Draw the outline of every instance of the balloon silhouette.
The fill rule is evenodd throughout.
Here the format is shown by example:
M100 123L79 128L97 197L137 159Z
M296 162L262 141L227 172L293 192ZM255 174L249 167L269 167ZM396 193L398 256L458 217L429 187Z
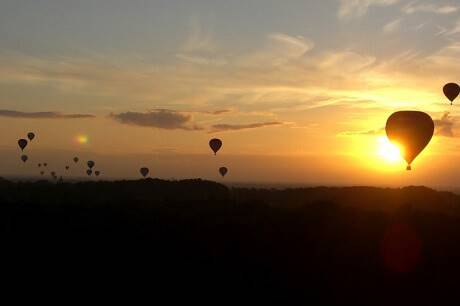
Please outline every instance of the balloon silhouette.
M214 138L209 141L209 145L212 150L214 153L216 155L218 151L219 151L222 146L222 141L220 139Z
M95 162L93 161L88 161L87 164L89 168L90 169L91 169L95 166Z
M391 142L399 144L403 147L402 157L404 158L408 165L406 170L411 170L411 165L415 158L420 154L430 141L434 132L434 123L431 117L427 113L416 111L402 111L392 114L388 119L386 125L386 132L388 137Z
M43 167L47 167L47 163L42 164L45 166Z
M27 135L28 139L31 141L35 138L35 134L33 132L29 132Z
M40 171L40 173L43 177L44 174L44 171Z
M71 167L67 166L65 168L66 170L70 170L68 169Z
M226 173L227 175L228 169L226 167L223 167L219 168L219 172L223 178L224 176L225 178Z
M443 87L443 91L446 97L451 101L451 106L452 104L452 102L459 96L460 92L460 87L458 84L454 83L448 83Z
M53 171L49 174L51 174L51 176L55 177L56 175L57 174Z
M145 178L149 173L149 169L146 167L144 167L140 169L140 171L141 175Z
M21 149L21 151L23 151L27 145L28 143L29 142L25 139L19 139L18 142L18 144Z
M99 171L95 171L95 175L98 176L99 176L101 172Z
M41 167L42 166L40 162L38 165L38 167Z
M79 160L79 158L78 157L74 157L73 160L76 164Z
M25 162L28 160L28 156L26 155L22 155L21 158L22 161Z
M86 172L88 176L91 176L92 174L92 170L88 169Z

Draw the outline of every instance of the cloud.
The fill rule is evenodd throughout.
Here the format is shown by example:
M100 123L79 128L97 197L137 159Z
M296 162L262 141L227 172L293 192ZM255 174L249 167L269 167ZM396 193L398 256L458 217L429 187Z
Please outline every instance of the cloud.
M185 52L214 52L217 48L217 44L215 43L214 36L212 32L206 29L196 20L192 20L190 27L191 31L187 39L183 45L181 49Z
M456 122L456 120L455 119L451 117L449 112L445 112L441 118L434 121L436 129L436 135L441 136L450 137L454 137L454 126Z
M285 124L282 122L274 121L272 122L253 123L249 124L216 124L212 126L212 132L233 131L261 128L271 126L277 126Z
M94 115L84 114L65 114L57 112L25 112L9 110L0 110L0 116L5 117L15 118L36 119L75 119L90 118L94 118Z
M385 129L383 127L381 128L372 130L358 131L345 131L338 134L338 136L366 136L379 135L383 133Z
M116 114L111 114L110 117L121 123L131 125L171 130L178 130L176 129L192 131L202 130L204 128L192 123L192 115L186 114L176 111L164 109L160 109L143 113L137 112L128 112Z
M390 22L386 24L383 28L383 32L386 34L394 33L395 32L399 30L401 26L401 19L397 19L395 20Z
M406 14L412 14L420 12L426 13L443 14L451 14L457 12L459 9L459 7L451 5L442 5L429 3L419 3L418 1L414 1L409 3L401 9Z
M368 11L371 6L389 6L397 3L400 0L339 0L340 4L339 6L338 17L341 19L345 20L362 17L362 16L366 15Z

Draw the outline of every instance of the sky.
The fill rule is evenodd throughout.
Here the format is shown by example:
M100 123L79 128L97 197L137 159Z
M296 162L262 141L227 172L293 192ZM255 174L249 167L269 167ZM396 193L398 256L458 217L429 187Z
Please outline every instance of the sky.
M139 178L139 167L148 166L154 178L198 178L232 182L295 183L337 185L376 185L395 186L416 184L438 187L460 187L459 105L450 105L441 90L446 82L460 82L460 2L444 0L142 0L2 0L0 6L0 176L38 176L37 163L48 162L49 168L64 176L84 176L86 169L83 164L72 164L71 159L78 155L82 162L92 159L106 178ZM384 132L386 120L394 111L417 110L427 112L435 120L436 134L429 145L413 164L413 171L407 173L404 161L393 153ZM17 139L25 137L30 130L38 136L26 147L27 163L21 163ZM214 137L221 138L224 144L216 157L212 153L207 142ZM217 169L226 165L230 171L225 179L220 178ZM63 171L66 164L71 166L70 171Z

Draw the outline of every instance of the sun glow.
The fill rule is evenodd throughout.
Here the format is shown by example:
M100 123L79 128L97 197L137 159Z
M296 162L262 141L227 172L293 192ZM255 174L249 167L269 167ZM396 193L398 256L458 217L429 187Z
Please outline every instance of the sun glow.
M380 158L384 161L388 163L398 163L402 161L402 148L399 146L390 142L387 137L383 136L382 136L377 139L378 143L377 148L377 153Z
M76 138L76 142L79 144L87 144L89 140L88 137L89 136L83 135L78 135Z

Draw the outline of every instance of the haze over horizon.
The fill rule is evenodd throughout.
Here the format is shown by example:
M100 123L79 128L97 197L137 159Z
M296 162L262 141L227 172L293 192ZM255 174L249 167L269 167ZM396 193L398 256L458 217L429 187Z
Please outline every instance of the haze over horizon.
M94 159L106 177L139 177L138 167L149 166L153 177L219 179L217 168L224 165L230 169L225 181L236 182L287 183L395 186L417 185L459 187L460 176L459 105L449 105L441 90L446 82L460 82L460 5L457 1L413 0L319 0L315 1L237 0L176 0L160 1L130 0L65 1L51 0L4 0L0 5L0 170L0 176L34 176L38 174L37 163L46 162L60 171L76 154L83 160ZM436 128L434 139L413 164L413 171L405 172L405 162L388 152L384 128L387 117L397 110L418 110L426 112L434 119ZM16 141L32 130L38 137L28 149L29 161L25 164L20 161ZM216 158L209 150L208 140L217 136L225 143ZM82 169L72 170L71 175L84 176Z

